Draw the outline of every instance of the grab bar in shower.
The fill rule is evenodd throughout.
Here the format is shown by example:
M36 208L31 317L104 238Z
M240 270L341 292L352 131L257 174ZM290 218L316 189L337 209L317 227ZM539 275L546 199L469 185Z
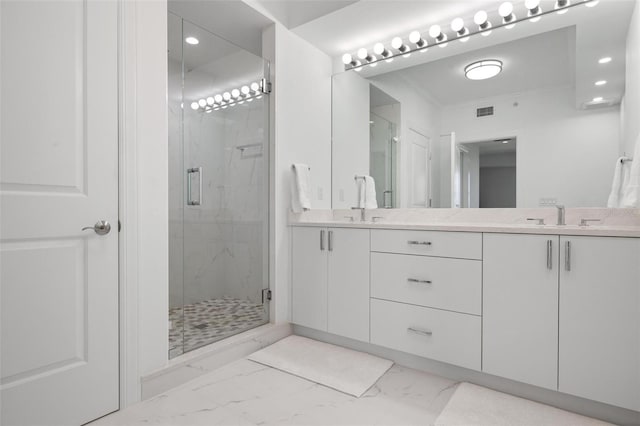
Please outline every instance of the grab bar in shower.
M196 168L191 168L187 169L187 204L193 206L197 206L201 205L202 197L202 167L198 167ZM196 173L198 174L198 199L193 201L192 194L192 175Z

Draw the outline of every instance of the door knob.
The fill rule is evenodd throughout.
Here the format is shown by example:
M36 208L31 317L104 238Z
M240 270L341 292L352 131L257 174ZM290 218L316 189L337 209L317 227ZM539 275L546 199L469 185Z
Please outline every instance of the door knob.
M99 220L94 226L90 227L86 227L82 228L82 231L89 230L94 230L95 233L99 235L105 235L109 233L111 229L111 226L108 221L103 220Z

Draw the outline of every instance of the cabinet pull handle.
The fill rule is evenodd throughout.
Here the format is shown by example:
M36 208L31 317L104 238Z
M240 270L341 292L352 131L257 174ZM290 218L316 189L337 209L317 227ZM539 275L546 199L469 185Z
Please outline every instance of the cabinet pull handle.
M407 328L407 330L408 332L424 336L430 336L434 333L430 330L423 330L411 327Z
M565 245L565 270L567 271L571 271L571 242L566 240Z
M411 240L407 242L410 245L425 245L429 246L433 244L432 243L428 241L421 241Z
M325 230L321 230L320 233L320 250L323 251L325 250L325 246L324 242L325 238Z
M193 206L197 206L201 205L202 199L202 167L198 167L196 168L191 168L187 169L187 205ZM192 175L196 173L198 174L198 199L193 201L192 197Z
M553 250L553 245L552 240L548 240L547 243L547 269L552 270L553 268L552 254Z
M411 283L428 284L432 284L432 281L428 280L423 280L412 278L408 278L407 281Z
M328 232L328 251L333 251L333 232L334 231L330 230Z

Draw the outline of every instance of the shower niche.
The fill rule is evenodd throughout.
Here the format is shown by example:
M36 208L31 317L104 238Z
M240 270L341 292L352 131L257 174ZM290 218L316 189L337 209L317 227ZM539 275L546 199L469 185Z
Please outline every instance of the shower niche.
M268 303L265 297L268 286L268 186L269 85L267 81L269 62L173 14L169 14L168 33L169 193L169 357L173 358L184 353L269 322Z

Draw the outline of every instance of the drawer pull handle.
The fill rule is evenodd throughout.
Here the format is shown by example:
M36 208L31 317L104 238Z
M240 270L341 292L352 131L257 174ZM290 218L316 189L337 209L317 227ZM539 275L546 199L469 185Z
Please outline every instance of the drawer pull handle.
M432 243L428 241L421 241L411 240L407 242L409 243L407 244L412 245L424 245L428 246L432 245Z
M428 280L421 280L413 278L408 278L407 281L411 283L428 284L432 284L432 281Z
M408 327L407 330L408 332L424 336L430 336L434 333L430 330L425 330L417 329L412 327Z

